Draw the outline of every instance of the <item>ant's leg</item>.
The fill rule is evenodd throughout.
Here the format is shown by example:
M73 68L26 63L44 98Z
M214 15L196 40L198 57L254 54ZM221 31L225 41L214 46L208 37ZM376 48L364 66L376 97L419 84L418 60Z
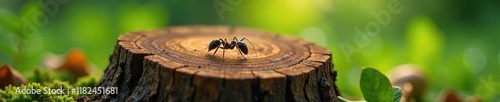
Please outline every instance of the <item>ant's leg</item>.
M214 52L213 57L215 55L218 50L220 46L218 46Z
M225 49L223 49L223 61L224 61Z
M238 48L238 51L242 57L246 60L247 58L242 54L241 49Z

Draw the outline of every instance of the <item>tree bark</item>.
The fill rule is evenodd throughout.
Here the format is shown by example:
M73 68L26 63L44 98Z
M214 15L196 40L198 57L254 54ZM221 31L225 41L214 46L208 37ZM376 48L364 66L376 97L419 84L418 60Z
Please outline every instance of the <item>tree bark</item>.
M207 101L240 102L261 101L270 102L293 101L301 102L310 101L336 101L339 92L335 84L336 78L336 72L333 67L330 51L314 44L294 37L280 37L273 33L248 28L221 26L176 26L152 31L134 32L119 36L114 52L110 57L110 62L101 81L97 86L104 87L118 87L118 94L104 95L94 95L93 100L100 101L184 101ZM247 38L254 46L245 40L248 48L248 54L242 57L237 48L230 50L219 49L214 56L214 50L207 52L209 43L213 40L220 38L232 41L233 37L240 39Z

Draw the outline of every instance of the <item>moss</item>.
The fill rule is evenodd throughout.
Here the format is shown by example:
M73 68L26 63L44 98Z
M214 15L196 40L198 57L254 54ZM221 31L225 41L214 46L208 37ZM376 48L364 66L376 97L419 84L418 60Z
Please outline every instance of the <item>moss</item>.
M74 84L74 86L79 87L95 87L93 86L97 85L98 81L98 78L94 76L87 76L79 78L78 77L78 81Z
M92 75L78 78L76 81L70 77L67 73L55 72L51 70L42 68L35 68L32 72L32 74L29 74L27 78L30 82L29 84L25 85L17 86L13 86L9 85L4 88L0 88L0 102L31 102L29 101L36 102L43 102L47 101L52 102L70 102L75 101L76 98L80 96L88 96L90 95L82 94L71 93L71 89L78 87L94 87L99 81L98 77ZM66 94L43 94L44 90L43 91L44 87L53 89L57 89L61 88L64 89ZM26 89L40 89L42 94L26 94L16 93L17 88L18 90Z
M12 102L41 101L47 101L54 102L52 101L62 102L75 101L73 100L80 96L79 94L73 93L70 92L72 88L76 88L68 82L66 81L62 81L55 79L51 81L44 81L43 85L37 82L33 82L26 85L17 86L12 86L10 85L6 87L2 90L0 90L0 102ZM89 76L87 77L83 77L78 80L75 84L75 86L80 87L92 87L97 83L97 79L98 78ZM45 88L57 89L61 88L64 89L66 94L42 94L46 91L42 90ZM19 93L20 92L18 91L23 89L40 89L42 93L38 94L25 94ZM18 93L16 93L17 90Z
M45 82L51 82L55 79L57 79L57 74L47 69L43 69L43 68L36 67L36 69L35 67L32 73L33 73L32 75L28 75L28 77L27 77L30 82L36 82L41 84L45 84Z
M37 67L32 70L32 74L28 75L28 77L27 77L30 82L37 82L41 84L44 84L46 82L52 82L52 81L57 79L60 80L68 81L70 84L75 83L75 81L69 73L63 71L59 72L54 72L54 71L47 68L41 68Z

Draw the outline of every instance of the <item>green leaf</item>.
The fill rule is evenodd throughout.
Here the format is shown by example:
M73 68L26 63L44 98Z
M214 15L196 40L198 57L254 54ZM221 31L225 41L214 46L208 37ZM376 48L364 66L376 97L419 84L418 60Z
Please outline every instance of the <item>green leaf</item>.
M393 85L394 95L394 102L400 102L401 99L403 94L402 95L401 88L400 87L394 86Z
M361 90L366 101L371 102L390 102L394 100L393 96L394 97L391 83L389 82L388 78L381 73L375 69L371 68L366 68L362 71L360 83L361 89Z
M357 101L349 100L340 96L337 96L337 97L340 101L341 102L368 102L364 100Z

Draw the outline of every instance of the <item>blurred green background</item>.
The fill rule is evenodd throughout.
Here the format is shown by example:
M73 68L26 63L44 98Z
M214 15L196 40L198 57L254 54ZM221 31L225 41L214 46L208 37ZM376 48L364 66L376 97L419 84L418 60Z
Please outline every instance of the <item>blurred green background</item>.
M335 67L339 74L337 83L343 95L350 96L350 98L361 99L362 95L359 86L361 68L371 66L387 74L391 69L399 65L409 63L419 66L424 72L429 80L429 84L424 97L426 101L435 101L443 89L454 89L464 96L476 96L488 100L499 100L500 80L500 1L490 0L378 0L371 1L353 0L204 0L177 0L161 1L145 0L141 1L119 0L0 0L0 64L10 64L20 72L24 73L41 64L48 53L63 55L72 48L80 48L85 52L89 61L101 74L109 62L108 58L111 54L118 35L137 30L151 30L176 25L190 25L195 24L245 26L276 32L282 35L292 35L312 41L331 50ZM360 34L356 32L355 27L365 31L365 26L371 22L376 22L379 26L379 33L361 39ZM401 11L397 13L390 13L389 20L384 16L373 16L372 12L378 13L389 10L393 6L397 6ZM386 25L377 20L378 17L383 18ZM374 30L377 28L368 28Z

